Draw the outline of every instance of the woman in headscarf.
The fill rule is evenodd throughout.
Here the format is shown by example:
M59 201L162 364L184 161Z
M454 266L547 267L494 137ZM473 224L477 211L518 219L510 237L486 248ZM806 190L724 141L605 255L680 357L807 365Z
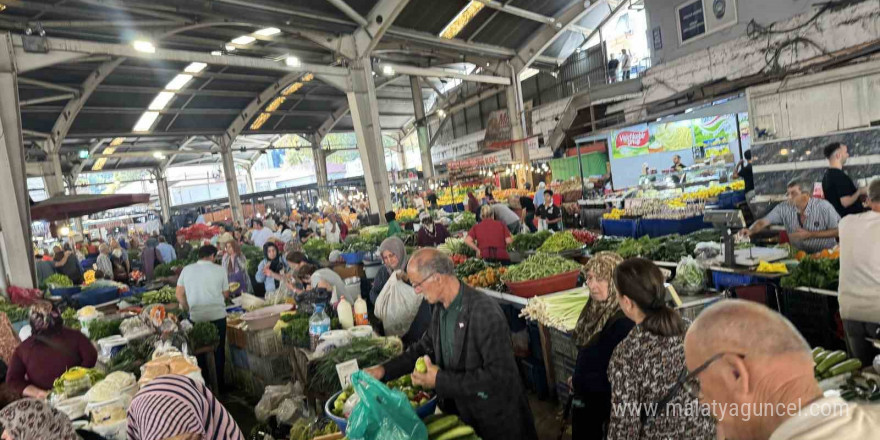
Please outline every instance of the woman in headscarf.
M406 266L407 260L406 249L403 241L397 237L389 237L382 242L379 248L379 252L383 262L383 266L378 270L373 282L373 285L370 291L370 300L371 304L375 304L380 292L387 282L391 275L396 270L404 270Z
M328 209L325 214L326 216L324 224L324 235L327 242L331 244L340 244L342 237L342 233L340 225L334 210Z
M313 289L324 289L332 293L335 291L336 296L331 299L333 303L337 302L344 295L350 304L354 304L355 299L346 295L346 286L340 275L330 269L324 269L316 270L310 277L310 284Z
M42 400L34 399L23 399L12 403L0 410L0 422L4 430L2 440L75 440L79 439L68 417Z
M611 414L611 388L607 371L612 354L619 343L625 339L635 324L620 309L618 293L613 282L614 269L624 260L617 254L612 252L599 252L590 259L583 269L587 278L587 285L590 291L590 299L580 315L573 336L578 352L575 368L570 383L574 397L571 410L572 428L572 438L601 440L605 438L605 431Z
M252 293L253 291L250 282L250 277L247 271L247 260L241 250L241 244L228 232L222 235L219 241L226 251L222 259L222 266L227 274L228 281L231 283L235 282L239 284L239 288L235 290L230 291L231 296L236 297L244 293Z
M435 223L429 212L423 212L420 216L421 226L417 235L417 244L421 247L431 247L439 245L445 242L449 235L446 227L439 223Z
M544 205L544 192L546 189L546 185L543 181L538 184L535 192L534 201L534 206L537 207Z
M163 263L161 256L157 248L158 244L158 240L152 236L146 241L146 245L142 253L141 261L144 275L148 282L153 280L155 274L153 274L155 266Z
M29 321L32 331L32 336L23 342L15 350L9 365L6 382L11 389L23 397L46 398L53 386L54 381L70 368L78 366L90 368L96 366L97 352L89 340L81 332L63 327L63 321L59 311L48 302L40 301L30 306Z
M155 379L139 390L132 401L127 413L128 427L127 434L128 440L163 440L173 438L208 440L245 440L238 425L226 409L204 385L184 376L176 375L165 375Z
M286 268L286 264L277 246L274 242L270 241L263 245L264 258L259 265L255 277L257 282L264 283L266 295L274 292L279 284L284 279L282 274Z

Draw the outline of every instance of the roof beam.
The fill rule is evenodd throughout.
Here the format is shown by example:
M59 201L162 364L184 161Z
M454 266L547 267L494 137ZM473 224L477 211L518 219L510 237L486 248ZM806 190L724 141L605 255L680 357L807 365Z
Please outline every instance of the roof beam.
M367 18L365 18L345 2L345 0L326 0L342 12L360 26L365 28L368 24Z
M553 24L557 21L554 18L546 16L520 8L513 6L511 6L507 3L502 3L495 0L474 0L490 8L516 16L541 23L546 24Z
M476 74L467 74L452 70L439 68L423 68L411 66L401 65L383 64L383 68L390 67L395 73L413 76L433 77L444 78L454 78L461 79L465 81L478 82L503 85L511 85L511 78L497 76Z
M366 23L362 24L353 36L357 50L359 56L369 56L391 26L398 16L408 4L409 0L379 0L377 4L371 9L366 19Z
M60 101L65 101L73 98L77 95L74 93L67 93L65 94L53 95L30 99L28 100L22 100L19 102L19 106L22 107L26 106L46 103Z
M81 91L77 88L64 85L61 85L39 80L23 77L18 77L18 83L21 84L31 85L43 88L78 94Z
M106 139L99 139L90 145L89 150L88 148L90 157L98 151L103 145ZM76 165L74 167L71 173L75 180L83 170L87 161L88 160L84 160Z
M559 14L554 18L556 23L552 26L545 26L540 29L521 47L517 51L516 55L511 61L515 71L519 73L539 59L542 53L563 33L570 30L570 26L576 23L593 10L600 5L605 3L600 0L595 0L587 6L586 1L577 1ZM624 0L621 4L628 3Z
M247 125L260 111L265 104L288 86L299 80L303 76L299 73L289 73L265 89L249 103L247 107L240 112L238 117L231 123L224 133L225 140L228 145L232 145L236 137L244 130Z

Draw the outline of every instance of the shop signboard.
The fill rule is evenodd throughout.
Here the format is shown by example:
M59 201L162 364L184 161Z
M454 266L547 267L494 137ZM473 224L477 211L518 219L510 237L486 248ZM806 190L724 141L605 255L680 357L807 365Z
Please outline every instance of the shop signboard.
M676 8L676 18L678 27L680 42L685 43L719 31L737 23L737 7L736 0L688 0Z
M625 128L620 130L616 130L612 132L611 147L613 159L639 156L648 153L648 147L650 135L647 123Z
M450 162L446 165L450 171L468 168L475 168L508 163L512 161L511 151L508 149L480 156Z
M511 139L511 123L509 115L506 109L491 111L486 127L484 141L484 148L490 150L498 150L502 148L509 147Z
M524 140L527 144L529 152L529 159L532 160L547 159L553 157L553 151L549 146L541 147L539 141L539 136L534 136Z
M694 120L684 120L650 125L650 138L648 148L648 153L676 151L693 148L694 144L694 132L692 122Z
M695 38L702 36L706 33L706 26L703 5L703 0L693 0L682 5L677 8L677 18L680 37L680 41L683 43Z

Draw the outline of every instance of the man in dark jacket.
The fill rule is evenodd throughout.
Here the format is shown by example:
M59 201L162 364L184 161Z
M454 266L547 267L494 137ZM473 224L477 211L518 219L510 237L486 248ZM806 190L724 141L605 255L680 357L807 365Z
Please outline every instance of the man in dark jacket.
M391 380L412 372L413 384L436 390L443 412L459 415L463 422L473 427L481 438L488 440L528 440L537 439L534 421L518 374L507 322L499 305L491 298L472 289L455 278L452 261L436 249L426 248L415 253L408 265L407 272L415 291L435 306L430 327L420 340L400 356L382 365L365 370L379 380ZM416 360L426 355L427 373L413 373Z

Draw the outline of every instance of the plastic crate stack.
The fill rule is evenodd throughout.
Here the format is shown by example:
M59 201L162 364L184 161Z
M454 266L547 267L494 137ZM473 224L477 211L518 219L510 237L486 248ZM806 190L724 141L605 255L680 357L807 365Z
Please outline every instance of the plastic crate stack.
M291 378L291 371L288 361L289 348L284 346L280 335L276 334L272 329L249 331L228 326L228 335L227 339L229 351L227 358L227 371L232 371L229 375L234 382L248 395L255 396L261 396L266 386L283 384Z
M555 329L549 329L550 335L551 353L556 385L556 391L559 401L564 404L567 400L570 393L567 382L569 377L573 374L576 363L578 350L571 335Z

